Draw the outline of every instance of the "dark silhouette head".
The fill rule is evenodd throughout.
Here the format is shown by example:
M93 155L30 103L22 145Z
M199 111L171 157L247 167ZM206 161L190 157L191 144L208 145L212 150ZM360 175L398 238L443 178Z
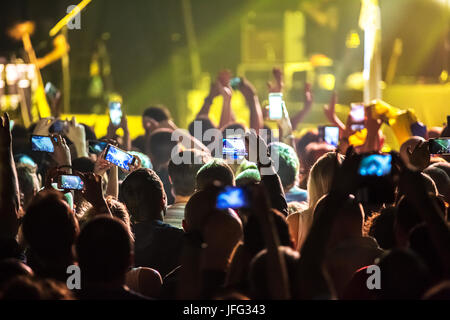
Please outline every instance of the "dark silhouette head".
M182 163L178 164L172 160L169 162L168 171L169 175L172 185L172 189L175 195L179 196L188 197L194 194L196 181L197 172L201 169L204 164L210 160L210 157L205 153L195 150L188 150L178 153L179 159L183 159Z
M83 228L78 238L76 245L76 250L83 281L87 283L96 283L121 282L125 282L125 276L129 268L133 263L133 245L126 227L124 223L118 219L107 216L99 216L88 222Z
M78 223L74 214L64 199L62 193L55 191L43 191L36 196L26 211L26 214L23 220L23 235L34 256L48 263L56 261L66 260L72 258L72 247L79 231Z
M163 217L162 213L167 204L166 195L161 180L153 170L149 169L138 169L129 175L124 181L121 186L119 200L125 204L128 209L133 221L138 222L142 222L152 220L161 220L162 222Z
M218 159L214 159L206 164L198 171L196 179L196 190L203 190L209 186L213 185L214 181L218 181L224 186L235 186L235 179L234 174L232 170L224 160Z

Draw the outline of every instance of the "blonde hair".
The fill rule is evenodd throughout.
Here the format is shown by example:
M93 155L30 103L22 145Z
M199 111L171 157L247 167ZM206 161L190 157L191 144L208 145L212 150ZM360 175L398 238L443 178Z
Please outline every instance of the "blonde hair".
M345 157L335 152L331 152L326 154L319 158L312 168L308 180L309 209L314 209L319 200L330 191L331 186L335 173L337 167L338 167Z

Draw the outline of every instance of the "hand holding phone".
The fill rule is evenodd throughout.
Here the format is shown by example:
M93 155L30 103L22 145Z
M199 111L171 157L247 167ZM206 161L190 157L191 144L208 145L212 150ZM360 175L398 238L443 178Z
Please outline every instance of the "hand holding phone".
M121 123L123 114L122 110L122 106L120 102L110 102L109 107L109 111L111 122L114 126L118 127Z
M393 161L392 154L363 154L361 158L358 169L358 175L361 183L356 195L356 199L361 202L367 204L374 204L393 203L395 199L394 196L395 190L392 159Z
M365 119L365 105L362 103L352 103L351 106L350 116L351 120L351 127L352 131L360 131L364 129L365 127L364 123Z
M108 144L108 143L104 141L100 141L90 140L88 143L89 153L93 154L97 154L97 155L103 152L106 148Z
M231 138L227 138L223 139L223 151L222 149L223 157L224 159L237 160L243 160L248 154L245 145L244 137L229 137Z
M127 171L130 171L130 167L135 165L137 161L136 157L135 157L120 149L109 144L106 148L105 151L105 155L104 159L109 162Z
M235 209L248 208L250 205L250 200L247 189L236 187L227 187L218 194L216 201L216 209L222 210L231 209Z
M339 127L331 126L321 126L318 128L319 132L319 136L321 140L332 146L337 148L339 144L339 141L340 131Z
M274 121L281 120L283 116L283 105L284 103L283 98L283 94L281 93L272 93L270 94L269 95L269 119Z
M76 175L60 175L58 178L58 189L63 190L75 190L79 191L84 190L84 182L82 178L80 176Z
M450 138L439 138L437 139L430 139L429 142L429 151L431 155L450 155Z
M231 86L233 90L238 90L241 83L242 83L242 79L238 77L236 77L232 79L231 78L230 85Z
M37 152L55 153L54 152L54 145L52 141L52 138L48 136L40 136L34 135L31 137L31 141L32 151ZM55 142L57 142L56 138L53 138Z

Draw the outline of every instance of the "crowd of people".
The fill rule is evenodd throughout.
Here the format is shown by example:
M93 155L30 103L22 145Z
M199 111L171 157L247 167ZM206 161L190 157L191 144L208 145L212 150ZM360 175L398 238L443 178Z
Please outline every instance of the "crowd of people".
M125 114L118 126L110 123L106 137L97 137L91 127L72 120L63 121L63 130L55 130L55 124L62 119L44 118L27 129L17 124L11 129L8 113L0 119L0 299L11 300L249 300L319 300L450 299L450 230L447 210L450 202L450 167L448 154L437 156L430 153L428 137L450 137L449 125L422 137L412 137L402 145L400 152L391 151L392 168L383 181L386 185L380 197L364 197L362 190L375 193L380 189L364 182L359 173L361 157L366 154L380 154L383 147L382 121L373 114L370 104L366 106L364 125L368 136L361 146L350 145L349 137L355 133L335 113L336 94L324 111L331 124L340 128L339 147L324 142L317 130L310 130L296 138L293 133L302 123L314 104L311 85L305 86L304 107L291 117L284 108L278 134L265 123L268 115L251 83L244 78L235 90L230 85L231 75L221 71L189 131L179 131L167 109L160 106L150 107L143 112L142 119L145 134L132 141ZM240 130L249 157L232 161L207 147L211 142L204 133L211 129L220 130L226 138L231 130ZM91 143L100 140L127 152L138 160L125 171L105 159L106 149L101 152L90 147ZM242 92L250 111L249 124L237 122L230 103L234 90ZM218 208L217 199L225 190L239 190L245 193L245 204ZM30 136L51 136L54 152L32 152ZM81 190L61 190L60 179L64 175L81 177ZM212 122L209 115L214 98L223 96L222 116L218 125ZM269 83L270 92L284 92L283 74L275 68L273 82ZM195 124L201 124L202 136L195 135ZM175 131L183 135L179 142L172 137ZM182 162L174 161L174 156L187 160Z

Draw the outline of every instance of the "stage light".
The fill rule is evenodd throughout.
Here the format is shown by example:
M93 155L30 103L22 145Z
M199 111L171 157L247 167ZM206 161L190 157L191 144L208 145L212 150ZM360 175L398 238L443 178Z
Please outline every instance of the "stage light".
M0 80L0 89L6 88L5 87L5 81L4 80Z
M448 72L447 70L443 70L440 76L441 83L442 82L447 82L448 78L449 74L448 76Z
M22 89L26 89L26 88L30 87L30 81L26 79L21 79L23 80L19 80L18 85L18 87Z
M346 42L346 47L352 49L358 48L360 45L360 39L359 35L356 31L352 30L352 31L348 36Z
M319 75L319 84L320 88L326 90L330 91L334 90L336 81L335 76L332 74L323 74Z
M6 76L7 84L9 85L13 85L18 79L18 73L17 66L13 64L8 64L6 67Z

